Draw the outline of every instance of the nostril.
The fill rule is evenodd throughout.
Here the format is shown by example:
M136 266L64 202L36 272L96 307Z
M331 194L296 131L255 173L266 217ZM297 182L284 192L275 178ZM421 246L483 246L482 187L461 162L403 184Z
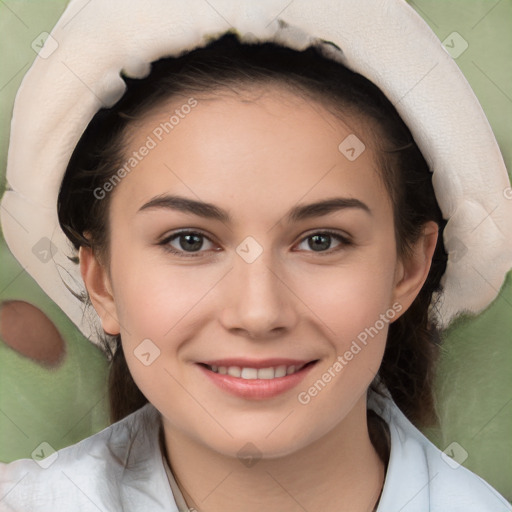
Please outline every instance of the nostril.
M51 320L38 308L24 301L4 301L0 305L0 338L10 347L22 355L42 364L50 366L56 366L61 363L65 353L65 343L61 335Z

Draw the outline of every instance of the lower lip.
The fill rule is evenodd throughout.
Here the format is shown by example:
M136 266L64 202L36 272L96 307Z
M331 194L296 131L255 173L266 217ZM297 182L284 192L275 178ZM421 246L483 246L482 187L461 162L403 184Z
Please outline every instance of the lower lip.
M316 363L312 363L295 373L282 377L271 379L243 379L224 374L215 373L202 365L198 365L202 372L216 385L223 390L239 397L247 399L262 400L274 397L291 389L298 385L306 376Z

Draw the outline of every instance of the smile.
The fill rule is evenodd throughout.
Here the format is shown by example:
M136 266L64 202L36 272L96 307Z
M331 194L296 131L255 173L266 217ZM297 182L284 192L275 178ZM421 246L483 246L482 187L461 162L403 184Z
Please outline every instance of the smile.
M255 363L236 361L218 361L206 363L197 363L197 366L207 378L211 382L223 391L241 398L256 400L268 399L283 393L297 386L316 364L318 360L307 362L303 361L281 360L268 361Z

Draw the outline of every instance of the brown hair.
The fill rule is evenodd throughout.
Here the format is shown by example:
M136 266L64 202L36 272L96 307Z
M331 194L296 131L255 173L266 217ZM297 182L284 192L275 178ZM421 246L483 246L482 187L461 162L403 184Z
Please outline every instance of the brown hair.
M104 261L108 261L108 196L99 201L92 192L104 184L121 167L127 141L125 135L132 121L140 118L172 97L195 95L228 88L235 92L244 85L272 83L286 86L307 99L321 103L344 121L350 116L362 115L378 135L373 137L380 160L381 176L392 201L398 254L404 257L421 234L424 223L432 219L440 226L440 233L428 278L411 307L397 320L390 325L386 347L381 367L372 387L377 390L377 379L385 385L400 408L418 427L435 423L436 417L433 393L433 378L440 342L439 330L427 316L433 293L440 290L440 279L445 270L447 257L444 250L442 234L445 223L435 198L430 171L409 130L385 95L369 80L327 57L314 46L300 52L271 43L242 44L234 34L228 33L219 39L178 57L167 57L153 63L151 72L146 78L138 80L123 77L127 84L127 91L113 108L100 110L88 125L74 151L62 183L58 200L58 214L61 227L76 249L83 245L92 248ZM111 361L109 384L111 420L116 422L148 402L133 380L127 366L119 335L113 339L102 333L104 347ZM112 342L116 345L115 354L110 347ZM82 298L88 302L86 291Z

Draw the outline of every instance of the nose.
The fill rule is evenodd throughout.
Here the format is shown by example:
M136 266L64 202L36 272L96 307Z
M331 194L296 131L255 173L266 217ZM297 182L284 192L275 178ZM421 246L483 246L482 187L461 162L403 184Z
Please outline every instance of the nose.
M235 255L234 267L223 284L224 288L224 304L220 316L220 320L224 328L236 334L256 339L265 339L280 336L293 329L299 318L297 308L299 300L292 291L291 284L287 282L286 274L282 267L277 265L269 251L264 251L257 259L249 263L241 257Z

